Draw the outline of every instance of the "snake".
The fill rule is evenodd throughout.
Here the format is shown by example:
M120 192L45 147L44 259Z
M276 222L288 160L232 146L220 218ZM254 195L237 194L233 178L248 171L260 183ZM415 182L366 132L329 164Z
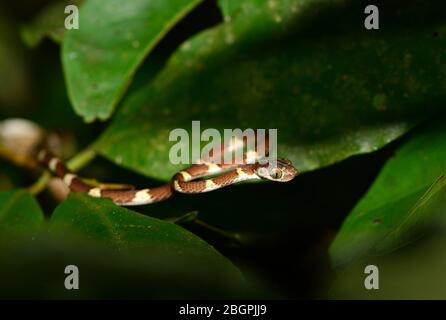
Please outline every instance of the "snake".
M39 162L53 174L62 180L69 189L73 192L83 192L93 197L100 198L109 198L116 204L120 206L133 206L150 204L166 200L172 197L175 193L192 194L198 194L212 191L235 184L246 181L266 180L277 182L288 182L295 178L299 173L289 160L280 158L268 161L256 161L252 163L232 164L218 164L210 162L197 163L175 174L169 183L152 188L136 189L129 189L123 190L91 185L73 172L69 170L63 161L48 150L42 148L37 157Z

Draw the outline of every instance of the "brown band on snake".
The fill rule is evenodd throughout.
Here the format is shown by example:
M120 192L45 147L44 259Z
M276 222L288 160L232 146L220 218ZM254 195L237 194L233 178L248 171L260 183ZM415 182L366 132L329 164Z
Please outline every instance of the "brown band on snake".
M203 166L208 167L208 171L216 172L217 171L216 167L221 167L223 172L223 167L219 165L211 164L206 165L201 163L200 165L196 165L178 173L174 176L173 183L173 187L177 192L186 193L202 193L212 191L239 182L249 180L257 180L261 179L256 173L256 169L259 164L255 164L232 166L226 165L224 168L227 169L231 167L236 167L236 170L232 170L216 177L208 179L196 181L190 181L201 176L204 170Z

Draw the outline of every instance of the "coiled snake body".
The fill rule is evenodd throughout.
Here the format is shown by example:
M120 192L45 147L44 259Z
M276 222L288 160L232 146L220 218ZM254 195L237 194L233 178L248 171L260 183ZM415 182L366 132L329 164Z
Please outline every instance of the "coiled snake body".
M170 183L155 188L136 190L116 190L92 186L85 182L74 173L69 170L61 160L48 151L42 149L38 156L38 160L54 174L61 178L71 191L76 192L84 192L93 197L110 198L118 205L124 206L145 205L165 200L169 198L176 192L191 194L202 193L211 191L240 182L265 179L280 182L286 182L292 180L298 173L289 160L283 159L277 159L274 164L257 162L250 164L225 164L203 163L193 165L186 169L175 174ZM205 177L212 175L216 177L205 179Z
M125 185L91 183L79 177L68 169L65 163L46 149L54 149L54 143L50 143L50 134L34 123L24 119L9 119L0 122L0 154L15 163L34 169L40 164L57 176L74 192L83 192L95 197L111 198L118 205L128 206L149 204L165 200L173 196L175 192L190 194L208 192L241 182L261 179L282 182L291 181L298 173L289 160L269 158L270 144L270 138L268 134L262 136L261 132L256 130L244 134L240 137L235 136L225 140L221 145L216 144L199 162L175 174L170 183L155 188L136 190L133 186ZM224 156L224 164L215 164ZM235 160L232 156L235 151ZM274 140L272 145L277 145ZM41 150L37 154L35 150Z

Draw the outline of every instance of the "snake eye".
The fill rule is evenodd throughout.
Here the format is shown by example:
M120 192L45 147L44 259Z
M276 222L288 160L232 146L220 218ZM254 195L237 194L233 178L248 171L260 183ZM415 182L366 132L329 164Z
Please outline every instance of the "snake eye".
M271 170L270 173L271 178L276 180L281 178L283 174L282 172L283 171L277 168L275 168Z

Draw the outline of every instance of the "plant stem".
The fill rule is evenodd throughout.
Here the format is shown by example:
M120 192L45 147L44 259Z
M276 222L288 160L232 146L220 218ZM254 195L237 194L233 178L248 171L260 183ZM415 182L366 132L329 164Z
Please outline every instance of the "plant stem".
M201 226L226 238L232 239L232 240L238 242L236 243L240 243L242 242L242 238L240 234L238 233L226 231L214 226L207 223L199 219L194 219L193 222Z
M93 160L96 156L96 152L89 146L80 152L72 158L67 162L67 167L71 170L75 172L81 169Z
M165 220L176 224L180 224L190 222L196 220L198 215L198 211L195 210L187 213L179 217L175 217L170 219L165 219Z
M45 171L39 178L39 179L26 189L31 193L31 194L36 195L45 189L51 177L51 174L47 171Z

